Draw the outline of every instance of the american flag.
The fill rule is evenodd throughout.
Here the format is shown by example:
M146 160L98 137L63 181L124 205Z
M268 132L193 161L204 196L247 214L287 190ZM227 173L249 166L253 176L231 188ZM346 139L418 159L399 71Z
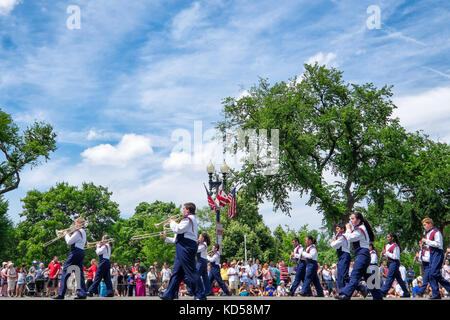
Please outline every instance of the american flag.
M230 203L228 211L228 216L231 220L232 219L236 216L236 188L233 188L229 197L231 196Z
M225 207L225 205L231 201L231 196L226 194L222 189L221 189L217 195L217 199L219 202L219 206L221 207Z
M205 184L204 184L207 195L208 205L212 208L213 208L216 213L216 204L214 200L211 195L212 195L212 192L209 192Z

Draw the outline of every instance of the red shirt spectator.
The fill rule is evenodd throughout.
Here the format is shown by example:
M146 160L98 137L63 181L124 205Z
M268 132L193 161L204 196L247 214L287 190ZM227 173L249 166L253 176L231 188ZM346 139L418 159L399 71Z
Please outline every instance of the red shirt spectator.
M53 260L49 265L48 268L50 270L49 274L49 278L53 279L54 278L55 278L58 272L61 268L61 263L59 261L55 263Z
M90 268L88 270L88 279L92 279L93 281L94 277L94 272L95 274L97 270L97 266L94 264L92 264Z
M280 280L285 280L283 281L288 282L290 278L288 270L288 267L286 266L279 266L280 274Z

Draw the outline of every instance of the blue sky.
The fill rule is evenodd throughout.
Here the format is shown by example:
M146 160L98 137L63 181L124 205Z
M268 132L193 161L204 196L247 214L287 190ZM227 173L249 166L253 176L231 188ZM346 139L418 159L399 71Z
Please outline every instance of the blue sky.
M206 181L205 167L210 158L215 159L216 168L220 165L220 157L206 138L201 151L191 147L190 154L177 152L176 133L182 132L194 140L194 121L204 134L221 116L221 100L228 96L239 96L262 76L272 82L287 80L303 72L303 63L316 61L343 70L345 80L356 83L372 82L378 86L394 84L394 101L399 108L394 112L408 130L424 130L434 139L450 142L450 63L450 4L446 1L396 1L302 0L277 2L273 1L169 1L73 0L67 1L19 0L0 0L0 108L9 113L22 128L37 120L51 123L58 134L58 148L50 161L32 170L23 170L20 188L5 195L10 203L10 217L17 223L21 209L20 199L31 189L46 190L57 182L66 181L77 186L86 181L107 186L113 193L113 199L119 203L123 217L129 217L139 202L156 200L173 201L178 205L189 200L201 206L206 205L202 183ZM278 224L296 226L307 223L316 228L322 223L314 208L305 206L306 200L292 194L293 211L292 218L273 212L271 203L260 205L265 222L273 230ZM66 26L68 5L78 5L81 15L81 28L71 30ZM368 29L366 22L372 14L366 11L371 4L380 7L381 29Z

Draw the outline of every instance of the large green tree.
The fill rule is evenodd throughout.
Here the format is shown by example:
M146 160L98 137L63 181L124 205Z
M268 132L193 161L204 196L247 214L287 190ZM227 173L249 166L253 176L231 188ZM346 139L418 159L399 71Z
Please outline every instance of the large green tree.
M35 259L50 261L55 254L65 259L68 252L65 240L60 240L46 247L42 244L56 237L56 231L68 228L76 217L83 217L90 222L86 230L88 241L99 241L104 234L110 234L119 216L118 204L111 200L112 193L102 186L96 186L92 183L83 183L81 187L71 186L66 183L58 183L55 187L51 187L48 191L43 192L36 190L30 190L23 199L23 212L19 215L26 219L17 225L17 255L15 259L19 262L30 262ZM96 257L94 252L87 251L86 259Z
M423 229L421 222L423 218L428 217L432 218L436 226L444 232L444 244L448 245L449 241L450 211L450 148L449 144L434 142L424 135L418 134L409 138L413 141L409 144L417 146L414 151L409 153L403 162L403 172L394 186L387 186L383 196L375 193L369 206L368 218L385 233L392 232L397 233L404 247L412 247L417 246L417 241L422 238Z
M370 83L361 85L345 83L341 71L323 66L305 64L305 70L301 77L271 85L265 79L261 79L258 85L248 90L248 95L238 98L229 97L223 100L224 120L218 123L218 128L227 136L230 132L279 129L279 155L269 148L269 156L278 156L279 170L274 174L267 174L267 167L273 163L264 161L265 154L258 155L262 161L257 161L253 158L248 158L234 177L234 182L240 184L260 203L267 199L273 203L275 210L280 209L289 215L292 208L289 198L292 194L309 197L307 205L316 205L330 231L337 222L348 220L347 214L356 208L364 210L364 201L370 198L375 193L382 197L390 190L385 185L394 185L402 174L403 160L411 151L409 135L400 125L399 120L391 117L395 107L391 100L393 88L386 86L379 88ZM230 148L234 152L251 150L253 146L266 141L252 141L251 137L239 144L239 134ZM267 142L274 148L273 141L269 138Z
M56 135L53 131L52 126L43 122L35 122L22 132L10 115L0 109L0 196L19 187L20 179L20 174L24 167L29 165L33 168L40 164L41 158L48 160L51 152L56 151ZM11 257L14 253L15 245L15 230L12 222L7 216L8 204L3 198L0 198L0 256L7 258Z
M20 173L25 166L29 164L32 167L39 165L42 157L46 160L50 158L50 153L56 151L56 135L53 131L52 126L43 122L35 122L21 133L19 127L14 122L11 116L0 109L0 149L2 156L0 167L0 195L18 188L20 181Z

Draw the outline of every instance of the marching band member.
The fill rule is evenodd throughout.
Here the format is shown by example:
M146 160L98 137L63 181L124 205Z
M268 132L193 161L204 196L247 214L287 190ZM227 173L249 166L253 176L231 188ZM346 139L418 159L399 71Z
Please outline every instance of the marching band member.
M409 298L410 294L408 288L402 278L399 270L400 264L400 256L401 250L398 239L397 235L390 232L387 236L388 243L383 250L382 255L388 258L389 265L389 269L387 277L385 282L383 286L380 291L385 296L391 287L394 280L399 284L403 292L402 298Z
M433 220L430 218L424 218L422 222L423 227L427 233L422 240L423 244L427 245L430 252L429 273L429 282L432 289L432 297L429 299L442 299L439 290L439 283L444 287L447 292L450 292L450 282L444 279L441 273L441 270L444 259L443 242L443 238L442 234L439 229L433 226Z
M349 281L349 269L351 260L350 251L350 246L349 242L344 234L346 229L344 223L339 223L336 227L337 236L330 242L330 246L336 250L338 259L337 268L337 277L336 282L338 289L338 295L342 294L342 290Z
M209 293L209 295L213 295L212 288L212 284L215 279L226 295L231 296L232 294L228 289L226 285L223 281L220 274L220 262L219 245L214 243L213 248L213 252L212 256L208 256L207 258L210 263L210 268L209 281L211 289Z
M311 283L313 283L315 287L317 293L317 297L324 297L323 289L322 289L317 273L318 269L318 265L317 260L318 252L315 246L315 239L310 235L305 238L305 243L307 246L306 250L302 251L301 257L306 258L306 264L305 279L302 286L302 292L299 294L302 296L312 296L311 288L310 287Z
M186 276L186 278L197 300L206 300L204 293L203 295L202 285L200 281L200 277L196 269L195 257L198 250L197 239L198 230L197 221L195 215L195 204L191 203L185 203L182 210L184 215L183 219L178 224L174 219L170 219L170 227L176 235L175 241L176 253L172 276L166 291L160 298L164 300L171 300L175 299L180 284Z
M297 267L294 281L290 288L289 294L290 296L294 296L296 290L300 283L300 281L304 282L305 277L306 263L306 259L301 257L301 253L303 252L303 248L301 244L299 243L299 239L295 237L292 241L294 248L294 249L291 253L291 257L296 261L297 265Z
M88 294L91 298L94 294L98 294L98 289L101 281L103 278L106 286L106 297L114 297L114 293L111 278L110 268L111 266L110 261L111 251L111 247L109 243L107 243L109 239L111 239L109 235L104 235L101 242L97 244L96 248L96 252L99 257L99 263L97 271L94 280L92 284L88 289Z
M416 253L416 257L415 257L418 262L422 264L423 269L424 273L422 286L421 286L417 295L421 297L424 295L426 290L429 283L429 270L430 252L428 246L426 246L420 239L419 244L420 251Z
M345 287L340 295L339 295L334 298L341 300L349 300L359 284L361 278L363 277L366 281L368 277L366 270L370 263L369 243L374 241L374 234L370 225L360 212L355 212L350 215L350 220L353 227L353 231L349 223L345 226L347 230L345 236L352 245L355 256L355 260L349 283ZM374 300L380 300L384 297L378 289L371 289L372 296Z
M66 232L65 236L65 240L67 244L71 246L70 252L65 262L61 278L61 286L57 296L52 299L64 299L65 294L67 289L67 280L71 275L71 271L69 274L67 270L70 266L74 265L78 266L80 270L81 284L81 288L77 288L77 296L73 299L86 299L86 291L84 277L83 266L83 262L85 254L84 252L84 248L86 241L86 234L82 226L85 221L81 216L75 220L75 226L76 230L70 235Z
M370 259L370 265L374 265L378 266L378 254L376 249L372 243L369 245Z
M208 276L207 266L208 262L207 257L207 249L210 243L209 235L205 231L199 235L198 243L197 258L197 263L196 267L200 275L201 281L203 285L204 295L206 296L211 291L210 282Z

